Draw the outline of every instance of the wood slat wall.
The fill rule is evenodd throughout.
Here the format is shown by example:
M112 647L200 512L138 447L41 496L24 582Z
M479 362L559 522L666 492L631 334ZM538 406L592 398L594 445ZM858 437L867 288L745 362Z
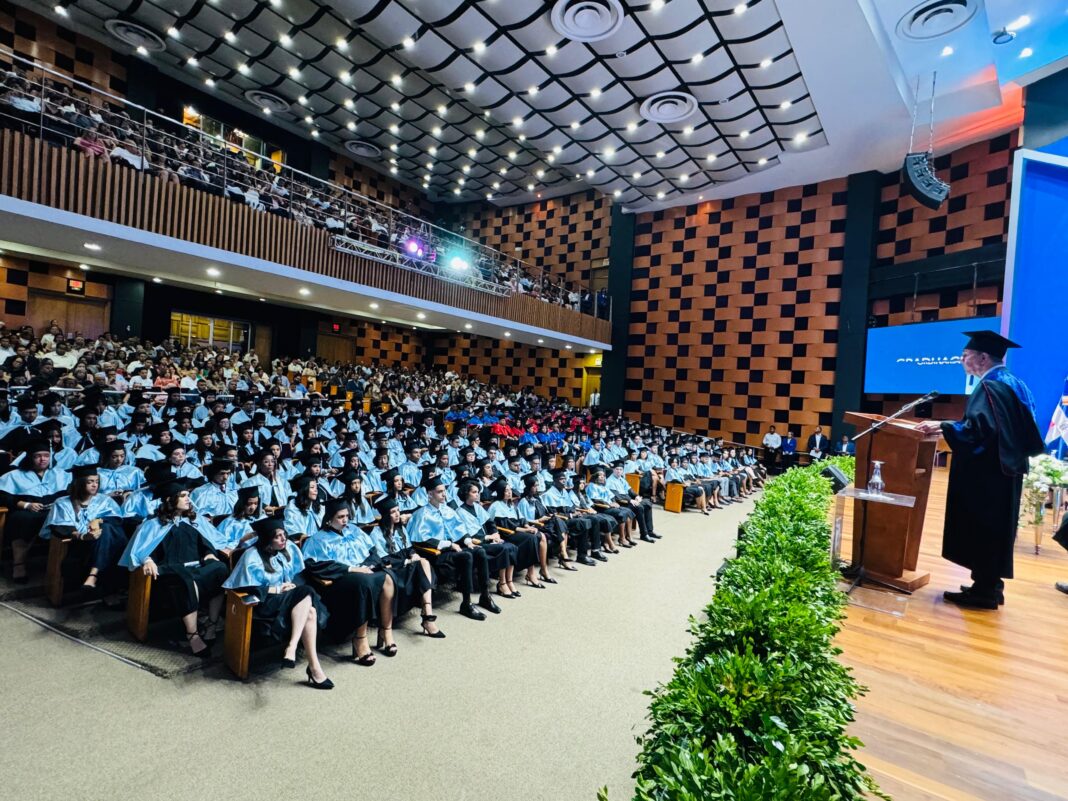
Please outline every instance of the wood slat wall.
M610 323L525 296L499 297L337 251L330 246L330 233L248 208L242 204L174 184L168 184L125 167L91 160L68 148L58 147L9 129L0 133L0 193L172 237L234 252L355 283L367 285L460 309L603 342L610 342Z

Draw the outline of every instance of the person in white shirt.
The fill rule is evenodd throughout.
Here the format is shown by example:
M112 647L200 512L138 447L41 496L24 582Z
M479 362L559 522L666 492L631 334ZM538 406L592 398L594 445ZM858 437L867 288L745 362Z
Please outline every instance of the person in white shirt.
M772 425L763 439L765 466L770 470L775 464L778 459L781 452L782 440L781 436L777 433L774 425Z
M78 360L78 354L69 349L68 344L63 340L59 340L56 346L56 351L50 355L54 367L58 370L72 370Z

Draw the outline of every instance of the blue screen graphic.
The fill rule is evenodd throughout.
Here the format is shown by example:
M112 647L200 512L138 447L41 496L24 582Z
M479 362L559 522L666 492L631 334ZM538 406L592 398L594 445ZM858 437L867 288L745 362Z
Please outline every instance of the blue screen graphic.
M868 329L864 392L870 393L923 394L934 390L942 394L967 394L971 390L960 362L961 352L967 340L963 332L977 330L1000 331L1000 317L987 317L914 324Z

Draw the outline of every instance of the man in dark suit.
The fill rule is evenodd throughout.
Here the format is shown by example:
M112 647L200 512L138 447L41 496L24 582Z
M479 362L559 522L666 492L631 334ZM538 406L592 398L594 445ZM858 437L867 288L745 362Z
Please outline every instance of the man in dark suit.
M808 438L807 447L807 451L813 460L817 460L822 459L826 455L830 445L829 441L823 434L822 427L817 426L814 433Z

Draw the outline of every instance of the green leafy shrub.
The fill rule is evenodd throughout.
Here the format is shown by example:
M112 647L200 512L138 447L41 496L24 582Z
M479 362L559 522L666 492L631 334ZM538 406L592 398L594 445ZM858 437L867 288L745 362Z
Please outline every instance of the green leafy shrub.
M740 533L738 555L720 572L716 593L701 618L691 620L692 643L670 681L650 693L649 730L637 739L640 746L634 801L859 801L874 795L884 797L853 753L862 745L846 732L854 713L853 701L865 691L836 659L840 652L833 644L846 600L836 586L837 574L830 562L828 508L833 493L819 466L791 470L771 481ZM853 458L836 458L831 461L852 478ZM598 797L608 799L604 788Z

